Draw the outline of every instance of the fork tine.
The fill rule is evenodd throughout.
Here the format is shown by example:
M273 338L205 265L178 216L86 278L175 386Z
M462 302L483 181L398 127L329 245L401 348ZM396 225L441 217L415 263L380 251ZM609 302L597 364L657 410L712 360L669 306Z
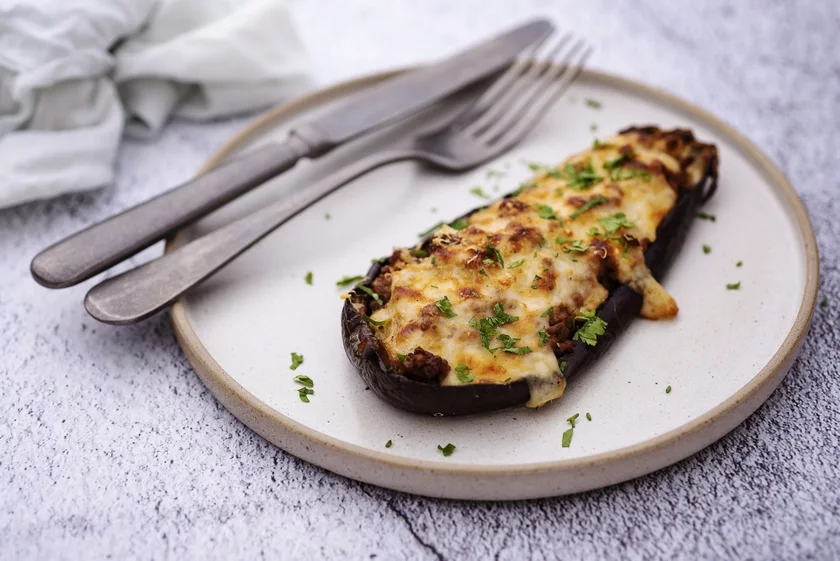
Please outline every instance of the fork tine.
M535 56L540 47L547 43L543 42L531 52L532 59L528 68L514 79L509 81L504 90L500 92L480 116L473 115L469 125L463 127L465 132L475 135L481 134L493 125L498 119L499 109L515 103L521 96L523 90L527 90L530 85L538 81L546 71L551 69L553 57L557 55L573 37L572 33L567 33L557 41L556 45L552 48L545 60L540 60Z
M554 91L553 83L567 74L578 53L587 45L583 39L578 39L569 49L559 62L552 58L545 62L550 67L539 79L531 83L526 91L516 99L506 104L499 104L484 114L483 118L492 117L492 125L479 132L484 141L491 143L509 129L515 126L517 122L530 112L534 103L544 97L547 90Z
M524 114L517 117L517 121L509 121L511 125L503 127L496 136L490 139L489 144L503 143L507 148L517 143L533 129L548 110L560 97L574 81L582 70L585 63L594 50L591 46L587 46L579 57L577 62L572 65L570 60L559 73L554 77L541 98L525 106Z
M548 34L536 41L536 43L527 49L525 55L520 57L475 100L458 113L455 118L446 124L446 129L460 129L472 123L490 108L494 106L512 84L516 84L520 76L527 71L534 63L533 56L545 42L555 33L551 30Z

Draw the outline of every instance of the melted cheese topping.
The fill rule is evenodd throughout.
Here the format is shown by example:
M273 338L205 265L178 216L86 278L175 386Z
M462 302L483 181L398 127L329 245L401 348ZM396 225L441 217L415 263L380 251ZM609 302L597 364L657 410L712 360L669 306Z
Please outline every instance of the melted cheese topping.
M544 168L517 197L500 200L468 217L468 227L457 231L445 225L433 235L429 258L409 259L393 267L390 301L372 314L372 320L387 322L375 332L393 361L419 347L446 360L452 368L441 382L444 386L462 384L455 367L466 364L476 383L502 384L526 378L532 393L528 406L536 407L562 395L566 384L551 343L539 337L550 321L543 312L556 305L568 310L596 310L610 294L600 281L607 269L610 276L643 294L643 317L664 319L678 313L675 301L652 276L644 263L643 247L655 240L657 226L677 201L677 193L667 180L663 167L679 175L681 163L653 143L640 143L635 133L611 138L603 144L570 158L556 168ZM503 351L503 341L491 336L489 347L501 349L493 352L483 345L479 331L470 321L494 316L493 306L499 303L516 320L497 327L497 333L519 339L513 346L532 350L522 355ZM568 164L585 172L591 169L601 180L587 186L568 174ZM631 225L609 228L617 213L623 213ZM446 298L452 310L444 312L435 303ZM498 263L492 248L497 249L505 264ZM629 160L651 165L647 171ZM619 166L613 165L623 154L627 154Z

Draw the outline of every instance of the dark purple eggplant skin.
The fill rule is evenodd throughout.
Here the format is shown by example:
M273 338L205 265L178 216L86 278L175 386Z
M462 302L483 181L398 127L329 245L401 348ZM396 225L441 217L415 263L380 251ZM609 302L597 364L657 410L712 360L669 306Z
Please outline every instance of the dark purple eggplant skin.
M366 384L377 396L395 407L415 413L438 416L452 416L487 412L523 405L531 398L527 382L521 379L508 384L486 384L478 383L453 386L444 386L434 383L415 381L395 372L383 358L387 356L368 321L359 313L348 298L343 306L341 320L343 342L346 354ZM682 193L676 205L666 216L657 229L656 240L645 250L645 261L655 278L660 280L681 248L700 206L714 194L717 186L717 161L713 158L709 163L704 176L698 184ZM566 363L563 373L567 380L584 370L606 352L624 329L638 316L642 305L642 297L626 285L618 285L596 312L608 325L594 347L577 340L570 352L556 355L559 363ZM382 265L378 261L370 269L362 285L370 288L372 282L378 275ZM468 218L478 207L463 216ZM358 297L365 297L363 293L356 291Z

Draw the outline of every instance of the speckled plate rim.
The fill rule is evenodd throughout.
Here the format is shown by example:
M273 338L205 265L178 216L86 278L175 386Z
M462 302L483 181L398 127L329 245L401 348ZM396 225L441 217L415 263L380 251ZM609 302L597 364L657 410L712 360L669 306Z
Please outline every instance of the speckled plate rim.
M657 437L617 450L583 458L509 466L464 464L410 459L371 450L342 441L310 428L276 411L244 388L218 364L203 345L189 321L183 300L176 302L170 311L176 338L200 379L222 405L247 426L277 446L309 462L350 478L405 492L443 498L483 500L512 500L554 496L594 489L626 481L671 465L705 448L732 430L756 410L778 386L791 367L804 341L815 307L819 282L819 261L818 248L810 220L803 204L783 172L752 142L716 116L672 94L630 79L586 69L581 77L666 104L699 120L728 140L760 169L777 189L798 227L805 253L806 279L803 298L791 329L777 351L768 362L746 385L715 408L679 427ZM272 109L262 115L224 145L205 163L200 172L212 168L267 127L350 92L404 72L407 68L371 75L337 84ZM184 242L183 232L178 232L166 243L166 252L172 251Z

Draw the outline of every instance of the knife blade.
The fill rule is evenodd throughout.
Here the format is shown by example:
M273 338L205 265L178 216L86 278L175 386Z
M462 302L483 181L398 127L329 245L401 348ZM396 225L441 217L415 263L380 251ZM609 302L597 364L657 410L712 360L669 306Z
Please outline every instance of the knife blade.
M520 26L441 62L398 76L367 89L338 104L314 120L296 127L285 141L272 143L223 164L154 198L61 240L35 256L30 267L33 278L47 288L64 288L80 283L133 255L271 178L291 168L302 158L316 158L349 140L404 118L505 67L525 48L548 35L554 28L547 20L536 20Z

